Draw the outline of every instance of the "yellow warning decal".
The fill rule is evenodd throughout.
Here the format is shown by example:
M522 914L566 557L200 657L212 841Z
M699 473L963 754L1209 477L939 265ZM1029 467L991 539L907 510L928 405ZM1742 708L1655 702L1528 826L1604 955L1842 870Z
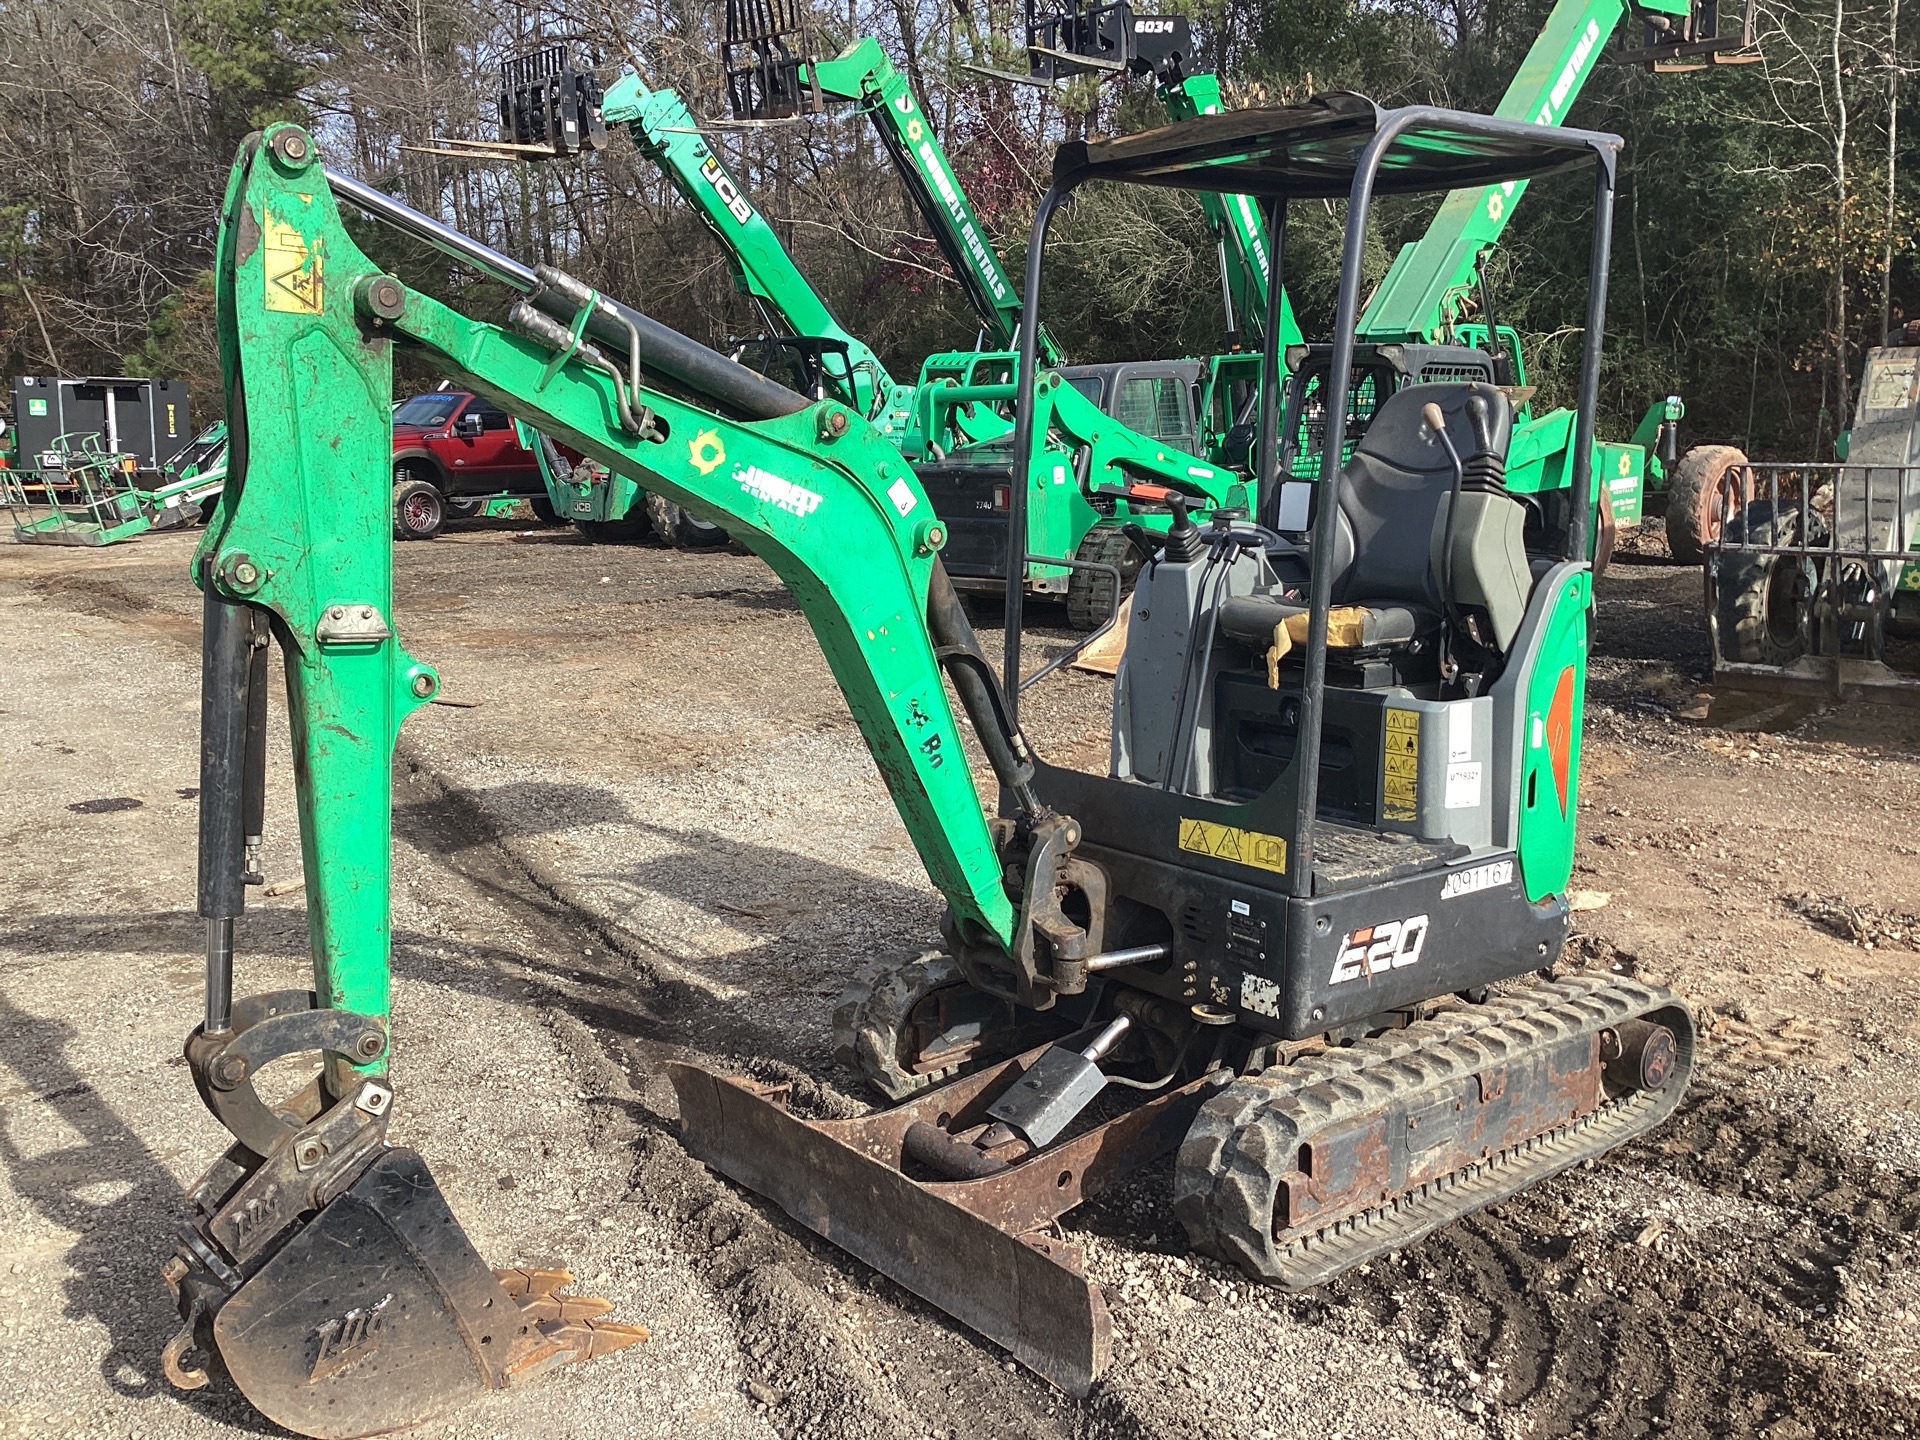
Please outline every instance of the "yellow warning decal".
M1186 851L1234 862L1278 873L1285 873L1287 866L1287 843L1284 838L1207 821L1182 817L1179 823L1179 848Z
M324 251L320 242L311 244L298 229L268 209L265 213L264 236L265 310L272 312L319 315L322 311L324 298Z
M704 475L709 474L726 460L726 456L723 444L717 430L709 428L700 430L689 443L689 462Z
M1383 740L1382 811L1383 819L1413 822L1418 817L1419 712L1389 708L1385 712L1385 728Z

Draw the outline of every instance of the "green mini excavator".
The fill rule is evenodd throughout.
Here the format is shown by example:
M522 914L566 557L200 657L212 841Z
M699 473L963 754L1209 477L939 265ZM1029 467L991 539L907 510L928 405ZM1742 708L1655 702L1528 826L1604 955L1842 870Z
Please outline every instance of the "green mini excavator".
M1571 494L1588 495L1618 138L1343 94L1060 150L1028 249L1001 664L983 654L942 561L948 529L898 449L848 405L791 391L548 266L527 267L324 165L309 132L278 124L243 145L223 205L215 283L231 433L228 479L193 566L204 601L199 907L206 924L206 1012L185 1046L190 1075L233 1143L189 1192L189 1219L165 1271L182 1315L163 1367L178 1386L231 1382L267 1419L310 1437L373 1436L642 1337L551 1270L493 1269L480 1259L418 1152L388 1138L409 1128L390 983L392 753L400 726L442 683L400 640L393 611L389 407L396 351L489 398L597 464L726 528L781 577L806 616L946 911L939 953L855 975L835 1021L844 1056L899 1105L854 1120L808 1121L780 1087L672 1065L689 1151L954 1316L1072 1395L1086 1394L1111 1356L1108 1310L1061 1218L1132 1170L1172 1153L1174 1204L1195 1246L1277 1286L1309 1287L1646 1131L1675 1109L1693 1064L1693 1022L1676 995L1623 976L1543 978L1567 938L1590 611L1592 503L1543 514L1504 485L1513 407L1499 387L1465 379L1387 395L1350 454L1343 429L1372 199L1590 170L1594 220ZM1111 762L1091 772L1048 763L1021 725L1024 523L1026 435L1040 420L1039 267L1050 223L1077 188L1094 182L1240 190L1274 204L1348 202L1328 419L1307 529L1293 538L1222 512L1197 525L1179 498L1135 594L1113 699ZM263 838L269 646L283 654L313 964L313 986L236 996L235 936ZM479 322L383 273L340 222L343 202L473 268L517 295L504 325ZM961 744L963 722L979 741L1000 793L988 814ZM1281 447L1271 419L1255 446L1262 475L1274 477Z

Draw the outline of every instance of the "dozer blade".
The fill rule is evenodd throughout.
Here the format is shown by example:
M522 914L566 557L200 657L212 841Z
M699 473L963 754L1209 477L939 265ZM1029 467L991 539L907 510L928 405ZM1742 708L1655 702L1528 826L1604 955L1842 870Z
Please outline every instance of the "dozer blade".
M764 1195L801 1223L1007 1350L1014 1358L1074 1397L1085 1396L1111 1359L1111 1321L1101 1290L1084 1276L1080 1248L1047 1232L1057 1217L1178 1144L1211 1084L1206 1079L1154 1096L1117 1117L980 1179L914 1180L905 1171L908 1132L918 1123L958 1132L984 1119L986 1108L1046 1051L1044 1046L881 1112L855 1120L806 1121L788 1112L785 1086L768 1087L677 1063L668 1066L681 1108L683 1138L694 1155L744 1187Z
M382 1152L352 1185L309 1219L219 1305L212 1322L212 1342L237 1387L263 1415L298 1434L332 1440L383 1434L419 1423L472 1397L479 1390L504 1387L562 1363L600 1356L647 1338L646 1330L598 1321L608 1303L556 1294L571 1278L565 1271L507 1271L504 1280L482 1262L417 1152L396 1148Z

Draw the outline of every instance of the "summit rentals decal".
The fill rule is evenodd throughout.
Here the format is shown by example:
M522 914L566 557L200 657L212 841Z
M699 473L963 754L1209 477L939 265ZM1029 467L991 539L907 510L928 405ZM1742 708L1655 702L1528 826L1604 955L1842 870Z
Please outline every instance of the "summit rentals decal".
M984 239L968 213L954 177L932 141L926 134L926 125L910 95L903 94L894 101L895 108L908 118L904 130L924 174L946 208L963 242L978 279L989 291L996 302L1006 300L1006 287Z
M734 478L743 492L771 505L803 518L809 515L821 505L823 496L753 465L748 465L735 470Z
M1576 39L1574 45L1547 96L1534 117L1534 123L1551 126L1559 123L1571 101L1582 77L1602 40L1602 34L1597 20L1590 17ZM1486 204L1486 217L1497 224L1502 218L1508 205L1526 182L1508 181L1489 188Z

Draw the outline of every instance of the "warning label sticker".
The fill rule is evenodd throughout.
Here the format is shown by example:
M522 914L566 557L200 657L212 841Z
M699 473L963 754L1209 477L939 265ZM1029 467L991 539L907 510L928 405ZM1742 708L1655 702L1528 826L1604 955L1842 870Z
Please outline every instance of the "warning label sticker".
M1909 356L1889 355L1869 359L1863 386L1865 410L1898 410L1906 408L1911 402L1917 362Z
M1414 711L1389 708L1385 710L1382 774L1382 813L1384 820L1415 821L1418 814L1419 732L1420 714Z
M1226 860L1278 873L1284 873L1287 865L1287 843L1284 838L1211 822L1183 817L1179 823L1179 849L1190 852Z
M264 235L265 309L271 312L318 315L322 312L324 297L324 253L321 244L311 245L301 232L269 209L265 213Z

